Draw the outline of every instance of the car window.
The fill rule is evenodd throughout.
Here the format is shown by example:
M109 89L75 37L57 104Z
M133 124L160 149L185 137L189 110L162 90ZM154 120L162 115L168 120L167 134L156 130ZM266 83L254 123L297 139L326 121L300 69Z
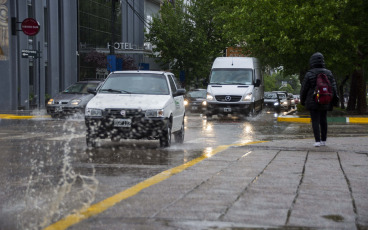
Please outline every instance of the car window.
M196 91L192 91L188 92L188 96L194 98L206 98L206 90L198 90Z
M160 74L134 73L135 74L129 73L121 73L119 74L114 74L107 78L105 82L99 89L99 93L111 93L134 94L138 94L161 95L169 95L169 90L165 75Z
M279 94L279 98L284 99L286 99L286 95L283 93L279 93L278 96Z
M172 91L172 93L175 93L177 89L177 88L173 79L171 75L168 76L168 77Z
M275 93L265 93L264 96L265 99L277 99L277 94Z
M82 94L86 94L88 93L87 90L89 88L95 88L97 87L99 83L94 83L90 82L88 83L76 83L72 85L63 91L63 93L72 94L78 94L78 93Z

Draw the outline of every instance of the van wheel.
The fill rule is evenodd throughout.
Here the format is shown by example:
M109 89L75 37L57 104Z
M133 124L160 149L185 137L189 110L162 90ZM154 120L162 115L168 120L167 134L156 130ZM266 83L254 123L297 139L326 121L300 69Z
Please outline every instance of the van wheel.
M255 116L255 109L253 106L251 110L250 110L248 115L251 117Z
M178 143L182 144L184 141L184 136L185 132L184 127L184 119L181 126L181 129L175 133L174 134L175 142Z
M170 147L171 143L171 125L169 121L166 125L166 126L162 131L162 133L160 139L160 147Z

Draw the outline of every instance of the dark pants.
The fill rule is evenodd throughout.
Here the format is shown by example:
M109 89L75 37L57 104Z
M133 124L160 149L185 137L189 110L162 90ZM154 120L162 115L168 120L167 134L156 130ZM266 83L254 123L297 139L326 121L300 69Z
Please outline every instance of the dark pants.
M312 122L312 126L315 139L316 142L325 141L326 141L327 137L327 130L328 126L327 121L327 110L310 110L310 113Z

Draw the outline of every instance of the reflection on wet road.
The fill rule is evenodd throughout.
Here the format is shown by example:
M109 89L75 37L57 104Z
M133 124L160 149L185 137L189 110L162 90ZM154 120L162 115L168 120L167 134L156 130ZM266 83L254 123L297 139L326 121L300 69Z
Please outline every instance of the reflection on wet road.
M85 125L82 119L55 120L51 119L35 120L0 120L0 144L2 149L0 156L0 229L36 229L45 227L70 213L105 199L164 171L191 161L204 154L210 154L218 146L262 140L312 138L311 124L278 123L274 114L263 113L251 118L239 119L232 117L218 119L216 117L210 121L198 114L191 114L186 117L185 124L185 139L183 144L174 144L169 148L160 148L158 141L142 140L123 140L119 142L113 142L109 140L100 140L100 147L93 149L87 149L85 141ZM333 124L328 127L331 136L347 135L343 124ZM367 135L366 130L357 125L355 131L351 135Z

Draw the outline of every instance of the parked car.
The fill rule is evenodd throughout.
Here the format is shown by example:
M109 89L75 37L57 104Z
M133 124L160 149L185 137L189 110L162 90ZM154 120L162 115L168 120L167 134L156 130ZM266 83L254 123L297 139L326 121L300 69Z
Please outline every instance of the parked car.
M285 91L274 91L272 92L276 92L279 96L281 103L281 108L287 111L291 109L291 101L289 96L288 98L288 93Z
M291 108L295 108L296 105L295 100L292 93L288 93L288 99L290 100L290 104Z
M281 111L281 104L280 99L278 93L274 92L265 92L264 95L264 109L268 110L272 110L277 112L278 113L282 112Z
M207 91L206 89L193 89L195 90L188 91L185 96L184 105L186 106L186 110L192 112L205 112L207 107L206 95Z
M184 122L185 110L184 101L185 89L180 89L172 73L159 71L117 71L109 74L105 81L96 91L89 90L96 95L88 102L85 112L85 123L87 127L86 141L88 146L95 147L97 139L111 138L112 141L118 141L121 139L159 139L160 147L167 147L171 145L171 135L174 134L175 141L182 144L184 140Z
M293 95L295 102L295 104L299 104L300 102L300 95Z
M75 114L84 114L87 103L92 99L94 95L87 92L87 88L96 88L103 81L99 80L87 80L81 81L73 84L57 95L49 100L46 106L47 112L52 118L58 117L62 117Z

